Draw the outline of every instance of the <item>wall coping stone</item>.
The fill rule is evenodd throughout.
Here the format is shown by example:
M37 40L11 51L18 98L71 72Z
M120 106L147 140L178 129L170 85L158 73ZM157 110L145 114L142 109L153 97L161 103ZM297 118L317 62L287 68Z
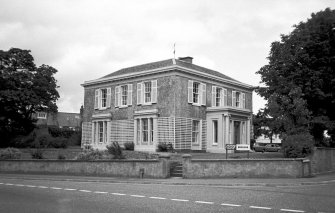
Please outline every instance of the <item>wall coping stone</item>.
M7 161L24 162L82 162L87 163L92 162L90 163L103 162L140 162L159 162L159 160L157 159L124 159L118 160L114 159L108 160L97 160L93 161L77 160L67 160L49 159L1 159L0 161Z
M303 161L307 159L303 158L294 158L290 159L282 158L275 158L271 159L191 159L192 162L223 162L228 161L226 162L233 161L240 161L238 162L245 161Z

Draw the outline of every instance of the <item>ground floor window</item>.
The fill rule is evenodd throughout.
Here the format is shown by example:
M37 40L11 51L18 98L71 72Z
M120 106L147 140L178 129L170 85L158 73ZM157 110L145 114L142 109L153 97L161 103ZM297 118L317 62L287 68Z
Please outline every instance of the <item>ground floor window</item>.
M197 120L193 120L192 123L192 143L195 144L199 144L200 138L200 122Z
M93 130L93 142L95 143L99 142L100 143L107 143L108 139L107 135L108 131L108 121L94 121L92 126Z
M136 119L136 125L137 129L136 136L136 142L139 146L141 144L144 145L152 145L154 140L154 131L153 118L138 118L140 119Z

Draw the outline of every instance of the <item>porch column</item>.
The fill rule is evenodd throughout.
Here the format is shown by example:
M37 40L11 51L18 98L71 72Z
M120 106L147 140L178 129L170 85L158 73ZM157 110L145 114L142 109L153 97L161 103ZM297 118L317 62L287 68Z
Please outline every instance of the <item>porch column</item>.
M248 117L246 124L246 136L247 144L251 145L250 144L250 126L251 128L250 123L250 117Z
M230 136L229 131L230 133L229 127L230 129L230 116L227 114L224 115L225 119L225 144L229 144L230 142L229 138Z

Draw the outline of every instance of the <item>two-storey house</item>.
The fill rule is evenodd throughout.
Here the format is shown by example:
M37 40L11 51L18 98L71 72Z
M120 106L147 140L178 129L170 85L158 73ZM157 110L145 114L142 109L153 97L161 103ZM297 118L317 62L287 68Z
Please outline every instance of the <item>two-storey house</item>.
M171 143L176 150L202 150L210 152L225 152L225 144L249 144L252 112L252 93L253 87L233 79L219 72L196 65L192 63L193 57L175 58L122 69L98 79L84 82L83 86L85 91L84 102L82 146L89 144L94 148L103 149L111 142L117 142L121 145L126 142L135 142L135 150L150 151L156 151L158 143Z

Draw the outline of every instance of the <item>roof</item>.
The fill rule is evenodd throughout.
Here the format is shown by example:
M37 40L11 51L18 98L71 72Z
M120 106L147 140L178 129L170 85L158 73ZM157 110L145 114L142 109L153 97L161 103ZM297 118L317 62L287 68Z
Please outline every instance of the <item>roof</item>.
M165 68L168 69L170 68L179 69L191 72L195 72L199 74L203 73L204 75L214 77L218 77L218 79L226 80L232 83L238 84L239 85L243 85L247 87L252 88L252 86L245 84L230 77L220 72L203 67L192 63L177 59L169 59L165 60L149 63L144 64L130 67L121 69L104 76L100 78L95 80L87 81L82 86L93 84L100 82L105 82L105 81L121 77L129 77L132 75L139 75Z

